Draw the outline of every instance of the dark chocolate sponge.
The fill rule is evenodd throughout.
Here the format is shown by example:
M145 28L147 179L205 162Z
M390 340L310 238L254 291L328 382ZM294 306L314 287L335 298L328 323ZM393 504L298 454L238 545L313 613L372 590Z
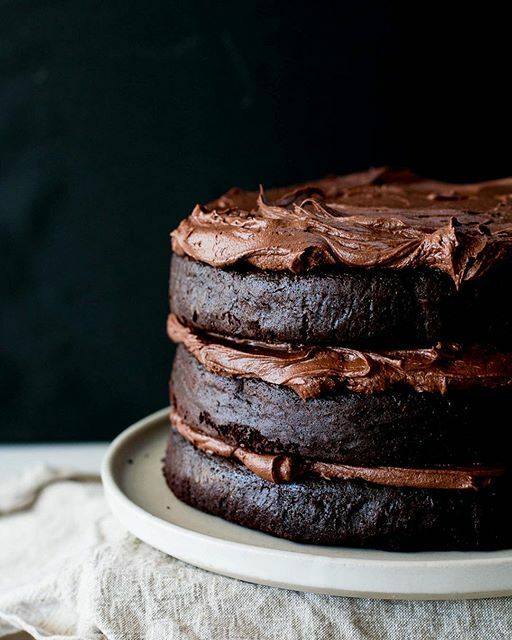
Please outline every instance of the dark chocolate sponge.
M195 328L232 337L247 338L261 341L313 344L339 344L371 347L420 346L431 345L440 340L471 341L511 344L512 318L507 305L510 288L510 268L497 267L483 277L462 284L459 292L447 275L436 269L337 269L310 272L298 275L287 272L272 272L216 268L175 254L172 259L170 293L171 308L181 321Z
M512 529L504 515L508 510L510 499L510 485L504 481L494 487L480 490L420 490L374 485L360 481L331 481L320 478L307 478L298 483L278 484L267 482L232 460L206 454L196 449L173 430L164 462L164 472L168 485L177 497L192 506L241 525L299 542L373 548L397 551L432 550L478 550L504 548L512 546Z
M284 453L354 465L425 466L436 464L508 464L512 437L506 421L511 398L511 390L487 390L451 391L446 394L420 393L405 387L375 394L365 394L342 390L323 397L303 400L292 390L258 380L229 378L208 372L181 344L177 350L171 381L171 402L188 425L206 434L259 453Z

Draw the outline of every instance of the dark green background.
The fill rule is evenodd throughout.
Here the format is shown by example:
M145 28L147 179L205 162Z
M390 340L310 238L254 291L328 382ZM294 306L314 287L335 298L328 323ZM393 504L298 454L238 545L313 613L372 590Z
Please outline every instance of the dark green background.
M166 404L167 386L172 350L165 337L167 272L169 256L168 233L197 201L207 201L232 186L274 185L385 163L407 165L438 178L469 179L512 174L509 92L510 88L509 21L486 5L473 15L421 3L351 2L221 2L49 1L5 1L0 3L0 246L2 261L1 415L0 440L88 439L109 438L137 418Z

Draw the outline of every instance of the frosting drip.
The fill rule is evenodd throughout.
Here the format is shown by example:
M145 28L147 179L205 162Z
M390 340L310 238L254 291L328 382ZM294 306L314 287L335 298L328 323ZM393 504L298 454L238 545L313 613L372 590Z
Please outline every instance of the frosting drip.
M456 285L485 273L493 263L512 259L512 178L480 183L459 185L421 179L408 172L380 168L361 173L315 181L295 188L256 193L234 189L207 206L198 205L171 235L173 251L218 268L246 265L265 270L287 270L298 273L318 267L341 265L351 267L413 268L422 267L437 268L448 274Z
M316 461L300 460L292 456L254 453L238 447L229 445L219 439L208 436L193 429L183 421L176 411L172 411L170 417L172 427L197 448L208 453L236 459L257 475L268 481L278 483L293 481L308 473L319 475L327 479L357 479L380 485L426 489L441 489L462 490L483 488L490 485L495 478L505 475L507 470L503 467L444 467L424 469L420 468L386 467L361 467Z
M289 349L282 344L277 347L239 340L235 342L194 331L180 322L172 313L168 318L167 331L172 340L183 345L208 371L228 377L255 378L270 383L289 387L304 399L316 397L341 387L357 393L376 393L400 384L409 386L420 392L445 393L448 389L487 388L507 387L512 385L512 354L498 352L494 350L474 347L461 351L456 346L372 352L340 347L317 347L311 346Z

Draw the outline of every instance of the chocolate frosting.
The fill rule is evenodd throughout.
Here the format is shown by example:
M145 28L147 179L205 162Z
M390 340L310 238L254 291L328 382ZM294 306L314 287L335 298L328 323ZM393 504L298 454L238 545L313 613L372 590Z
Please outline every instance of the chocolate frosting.
M240 340L236 342L194 331L180 322L172 313L168 319L167 328L170 338L176 342L181 343L211 372L230 377L258 378L267 382L289 387L304 399L315 397L341 387L360 393L373 393L385 390L398 384L408 385L419 392L445 393L448 389L485 388L505 387L512 385L512 354L498 352L490 348L473 347L462 350L455 345L429 348L372 352L340 347L304 347L287 349L284 345L273 346Z
M454 184L422 179L407 171L378 168L342 177L332 177L289 188L257 193L234 189L207 206L198 205L172 234L172 248L177 253L219 268L245 264L259 269L301 272L317 267L336 265L367 268L377 267L388 268L427 267L441 269L457 284L484 274L493 263L512 259L512 178L472 184Z
M360 467L315 461L301 460L294 456L265 454L258 454L239 447L229 445L221 440L198 432L185 423L176 411L171 411L170 419L172 427L197 448L208 453L237 459L255 474L268 481L278 483L292 481L307 473L319 475L327 479L357 479L380 485L426 489L448 489L455 490L476 489L490 485L494 478L505 475L507 471L504 467L480 467L474 466L462 467L416 468L390 467Z
M196 447L208 453L235 458L257 475L268 481L275 482L286 482L291 481L294 474L294 466L292 458L286 455L264 454L254 453L240 447L232 446L220 440L199 432L188 426L176 412L172 410L170 417L172 426L186 439Z

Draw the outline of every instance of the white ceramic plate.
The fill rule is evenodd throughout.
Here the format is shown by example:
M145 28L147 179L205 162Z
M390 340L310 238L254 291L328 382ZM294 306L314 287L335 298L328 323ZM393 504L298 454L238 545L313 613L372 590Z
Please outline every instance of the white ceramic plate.
M161 551L201 568L246 581L297 590L348 596L399 599L453 599L512 595L512 550L492 552L445 552L399 553L308 545L290 542L232 524L194 509L179 501L166 485L161 470L168 429L168 409L164 409L140 421L125 431L113 441L103 462L102 477L107 500L115 516L137 537Z

